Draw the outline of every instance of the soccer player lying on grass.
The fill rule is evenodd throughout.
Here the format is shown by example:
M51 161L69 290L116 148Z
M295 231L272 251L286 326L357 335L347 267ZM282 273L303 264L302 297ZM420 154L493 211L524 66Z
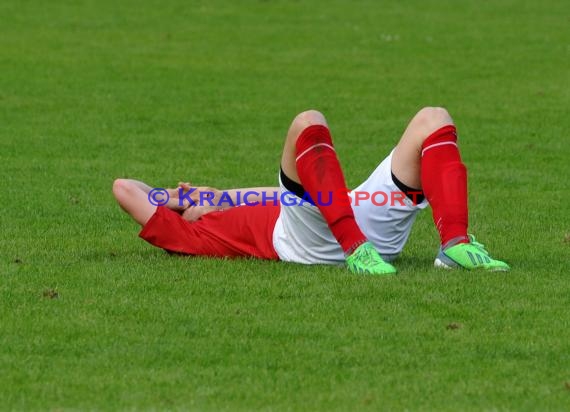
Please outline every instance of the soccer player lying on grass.
M288 132L282 156L278 188L255 188L220 191L209 188L192 188L183 182L178 189L169 189L170 199L164 206L155 206L148 200L152 188L136 180L118 179L113 184L113 192L120 206L143 227L140 236L151 244L171 252L193 255L225 257L247 256L309 264L338 264L344 262L352 273L393 274L397 271L389 262L397 257L406 242L417 212L430 204L441 244L435 263L436 267L507 271L509 267L506 263L491 258L486 250L468 233L467 176L457 145L456 129L448 112L441 108L424 108L414 116L394 150L380 164L365 182L349 194L324 116L313 110L301 113L293 121ZM194 202L206 192L212 204L207 202L179 204L189 193ZM401 198L389 195L390 201L366 199L366 194L400 194ZM230 206L244 201L239 195L248 192L247 205ZM288 194L289 199L286 203L282 194Z

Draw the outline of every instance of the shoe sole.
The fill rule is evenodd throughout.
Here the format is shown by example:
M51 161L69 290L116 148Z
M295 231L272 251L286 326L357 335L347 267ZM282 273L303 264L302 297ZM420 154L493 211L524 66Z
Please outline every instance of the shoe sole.
M449 269L447 270L453 269L459 267L457 266L450 266L448 265L438 258L436 258L434 262L434 267L442 269Z

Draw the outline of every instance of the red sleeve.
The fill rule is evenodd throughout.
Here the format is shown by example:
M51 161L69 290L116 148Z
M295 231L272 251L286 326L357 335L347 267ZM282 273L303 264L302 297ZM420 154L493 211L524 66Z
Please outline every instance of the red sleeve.
M259 204L255 206L240 206L204 215L197 222L189 222L185 220L177 213L165 207L159 207L140 232L139 236L153 245L171 252L194 255L220 257L252 257L277 260L278 256L274 249L272 239L274 226L279 215L279 205L268 204L264 205Z

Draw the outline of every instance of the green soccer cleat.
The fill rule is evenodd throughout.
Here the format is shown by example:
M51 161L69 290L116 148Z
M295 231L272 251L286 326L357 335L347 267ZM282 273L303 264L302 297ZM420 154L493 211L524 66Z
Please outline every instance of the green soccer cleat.
M348 268L352 273L357 274L382 275L396 274L396 268L384 261L375 248L370 242L365 242L356 249L351 255L346 258L346 263Z
M481 243L477 242L473 235L469 235L470 243L457 244L440 250L434 262L434 267L449 269L458 268L462 268L470 270L477 269L484 269L490 271L506 271L510 270L509 265L504 262L491 258L489 254Z

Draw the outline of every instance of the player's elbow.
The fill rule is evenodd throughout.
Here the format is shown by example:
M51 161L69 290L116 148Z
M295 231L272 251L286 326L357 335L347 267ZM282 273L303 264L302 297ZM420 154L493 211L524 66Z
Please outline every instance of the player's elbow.
M129 183L128 179L123 179L119 178L114 180L112 190L114 196L119 202L122 197L129 189Z

